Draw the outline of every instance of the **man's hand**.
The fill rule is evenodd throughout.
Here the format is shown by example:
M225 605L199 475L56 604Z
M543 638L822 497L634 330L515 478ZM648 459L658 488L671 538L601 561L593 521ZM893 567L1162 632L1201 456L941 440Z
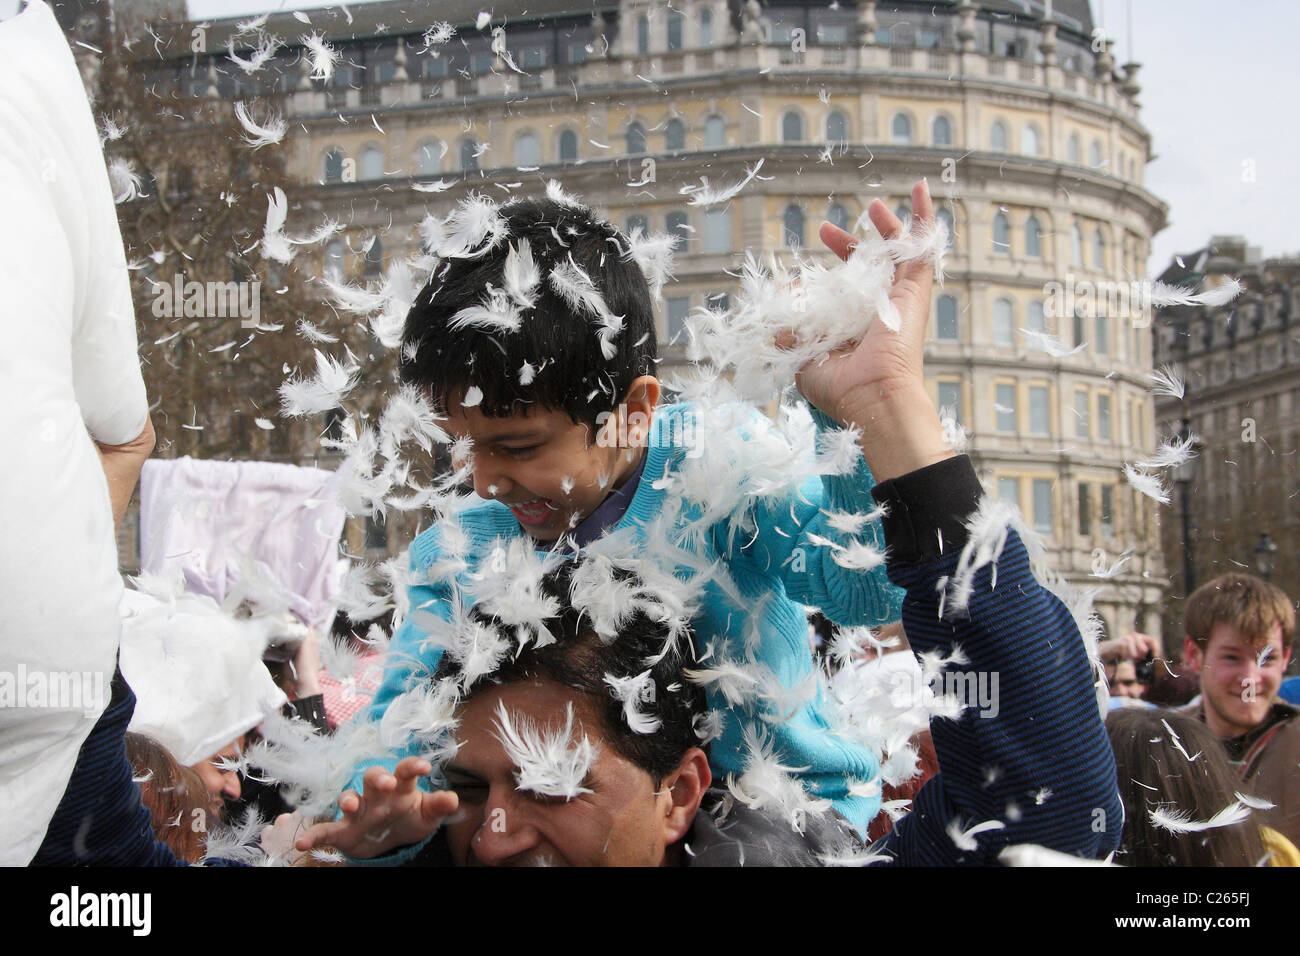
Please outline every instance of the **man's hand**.
M417 785L418 779L430 773L432 768L428 761L415 757L407 757L398 763L392 775L381 767L369 767L363 776L363 797L348 789L337 801L344 817L337 821L315 824L294 843L298 850L307 851L320 844L330 845L355 858L366 859L380 856L398 848L418 843L434 833L443 820L458 810L458 797L450 791L422 792Z
M863 453L877 483L951 457L954 453L944 439L939 416L925 388L922 368L925 331L929 320L933 265L916 259L897 265L890 297L902 320L897 333L880 322L873 322L860 342L846 345L806 364L797 377L798 390L813 404L839 423L861 428ZM934 211L927 183L920 181L912 188L914 234L934 221ZM902 235L902 222L878 199L868 209L873 224L884 238L891 239ZM826 222L821 228L821 240L842 259L846 259L856 244L848 233Z
M1118 637L1102 642L1098 646L1098 658L1104 662L1110 662L1127 660L1142 661L1149 653L1156 659L1164 658L1160 639L1155 636L1134 632L1125 637Z
M155 445L156 438L151 419L147 417L145 425L139 436L129 442L119 445L96 444L109 489L115 529L119 528L141 472L143 464L151 455Z

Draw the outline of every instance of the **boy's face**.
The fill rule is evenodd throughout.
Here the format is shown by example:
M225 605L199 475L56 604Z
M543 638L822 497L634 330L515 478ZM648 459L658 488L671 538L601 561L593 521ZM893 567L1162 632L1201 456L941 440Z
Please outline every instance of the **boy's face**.
M659 391L658 381L645 375L634 382L623 402L595 434L587 424L575 424L564 411L538 407L522 413L501 417L486 416L477 407L463 408L460 395L451 395L443 427L454 438L471 437L473 490L482 498L497 500L508 506L524 531L539 542L553 542L592 513L614 489L622 485L637 469Z
M1213 625L1204 651L1189 636L1185 640L1185 658L1192 670L1199 673L1207 725L1221 738L1227 739L1245 734L1262 722L1275 702L1282 677L1290 659L1290 649L1284 650L1281 626L1275 623L1268 633L1267 640L1249 641L1231 622L1219 621Z

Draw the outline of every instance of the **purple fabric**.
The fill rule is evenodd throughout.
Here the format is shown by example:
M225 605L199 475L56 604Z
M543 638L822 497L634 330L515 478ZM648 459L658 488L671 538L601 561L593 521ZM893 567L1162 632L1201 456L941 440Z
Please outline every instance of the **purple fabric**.
M619 521L624 515L634 496L644 469L647 456L643 450L642 458L636 470L623 485L612 493L586 518L575 527L568 537L576 548L584 547L601 536L607 529Z

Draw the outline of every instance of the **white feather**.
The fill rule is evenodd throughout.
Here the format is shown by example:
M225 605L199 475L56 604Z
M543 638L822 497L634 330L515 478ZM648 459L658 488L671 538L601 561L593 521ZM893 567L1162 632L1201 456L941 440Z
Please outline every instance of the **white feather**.
M729 201L737 195L756 177L764 162L761 157L754 166L747 168L745 178L730 186L721 188L712 188L707 177L701 177L701 185L687 185L679 189L680 194L690 196L690 205L710 206Z
M338 342L337 336L324 332L304 317L300 317L296 326L298 333L305 339L314 344L329 344Z
M951 820L945 829L952 842L960 849L967 852L973 852L978 850L978 842L973 838L981 833L1005 829L1005 823L999 820L988 820L963 831L961 819Z
M327 81L332 78L335 66L340 58L340 52L332 46L318 33L300 36L300 41L308 51L309 61L312 68L309 78L313 80Z
M652 298L659 298L665 283L673 278L672 270L677 238L669 233L648 235L638 231L625 237L627 242L627 252L624 257L636 262L648 284Z
M1185 383L1184 379L1175 366L1167 364L1149 374L1152 383L1151 390L1154 395L1165 395L1182 400L1185 394Z
M536 299L535 290L540 281L540 271L532 255L530 244L526 238L520 238L508 251L503 268L504 291L511 297L520 310L533 308Z
M248 75L262 68L267 61L269 61L281 44L277 38L270 36L263 36L257 48L255 48L247 60L240 58L234 51L233 39L227 41L227 52L230 60Z
M1200 305L1212 309L1226 304L1240 295L1244 288L1237 279L1229 279L1216 287L1199 293L1189 292L1186 288L1174 286L1158 281L1151 283L1151 302L1154 307L1159 308L1181 305Z
M1060 358L1076 354L1086 348L1087 343L1083 343L1072 349L1066 349L1057 336L1044 332L1025 329L1019 329L1020 333L1026 337L1029 347L1034 350L1044 352L1053 357Z
M643 703L653 703L655 686L649 669L638 675L622 677L607 673L604 677L605 683L610 687L612 695L623 704L624 718L628 726L634 733L649 734L658 730L662 723L660 719L642 711L639 706Z
M1161 504L1168 504L1170 500L1168 492L1161 482L1158 476L1139 470L1129 463L1125 463L1123 468L1127 482L1142 494L1155 500Z
M591 742L585 734L575 740L573 703L566 704L566 720L562 728L539 730L527 716L511 714L499 700L496 711L496 735L516 769L514 775L518 789L567 800L592 791L582 785L599 752L599 747Z
M576 312L586 312L598 321L597 333L603 356L611 361L617 353L612 338L623 330L623 317L614 315L607 306L603 296L595 286L589 275L576 264L570 255L567 261L558 262L550 271L549 282L553 290Z
M1112 867L1116 865L1108 860L1095 860L1076 856L1035 844L1014 844L1004 848L998 855L998 861L1004 865L1015 867Z
M1197 440L1196 436L1190 435L1182 439L1175 437L1162 442L1155 454L1150 458L1133 463L1135 468L1144 471L1152 471L1164 468L1178 468L1192 458Z
M111 160L108 169L108 173L114 196L114 203L119 204L133 200L143 195L140 190L142 183L142 176L136 172L130 160L120 157L116 157Z
M1252 809L1238 799L1220 811L1208 820L1200 821L1193 820L1188 812L1159 807L1149 810L1149 817L1152 825L1177 833L1193 833L1237 824L1247 819Z
M245 142L253 148L258 149L263 146L280 142L287 131L288 123L281 117L272 113L265 122L260 124L253 119L243 101L235 103L234 113L246 132Z
M346 395L356 385L356 377L360 370L356 364L337 361L325 355L318 348L315 352L317 367L316 377L309 379L295 379L281 384L280 393L284 414L294 418L322 412L339 406Z

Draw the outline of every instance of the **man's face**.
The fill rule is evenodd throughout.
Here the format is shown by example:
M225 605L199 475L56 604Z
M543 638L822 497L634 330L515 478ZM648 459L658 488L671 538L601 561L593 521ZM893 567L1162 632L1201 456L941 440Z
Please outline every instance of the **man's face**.
M1236 737L1248 732L1263 720L1276 700L1279 685L1290 658L1290 651L1283 652L1281 626L1274 624L1266 640L1253 643L1245 639L1233 624L1218 621L1212 628L1204 652L1188 637L1185 642L1185 658L1193 670L1200 674L1207 724L1220 738Z
M484 499L495 499L507 505L524 531L538 541L553 542L593 512L606 497L634 473L642 455L639 448L618 447L620 435L616 415L602 431L594 433L588 425L574 423L563 410L538 408L504 417L488 417L476 407L464 408L458 395L451 398L444 429L454 438L471 437L474 492ZM643 414L620 430L630 442L637 433L643 439L648 430L648 419Z
M235 770L223 770L219 764L232 763L238 760L242 750L243 737L233 741L221 750L192 767L198 774L203 782L209 797L209 813L213 819L221 819L224 804L223 799L237 800L241 794L241 788L238 776Z
M459 707L458 754L444 767L450 789L457 793L461 809L444 827L455 865L657 866L664 864L666 847L686 833L698 805L698 796L689 809L689 819L675 808L671 779L666 779L657 794L650 774L617 753L604 736L599 719L585 695L546 679L529 680L481 689ZM576 743L585 735L599 749L581 786L591 791L567 800L516 789L515 766L499 738L497 704L502 703L517 725L522 717L553 733L564 727L569 704L575 716L571 740Z
M1142 692L1142 686L1138 680L1135 663L1130 659L1118 661L1113 667L1114 672L1110 679L1110 695L1114 697L1124 697L1141 698Z

